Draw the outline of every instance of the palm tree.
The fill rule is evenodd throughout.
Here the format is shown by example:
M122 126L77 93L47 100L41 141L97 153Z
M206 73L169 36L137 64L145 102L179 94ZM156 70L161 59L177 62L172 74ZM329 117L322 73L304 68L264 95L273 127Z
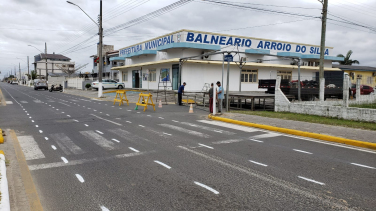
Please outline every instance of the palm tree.
M344 61L340 61L339 64L344 65L360 64L359 63L359 61L357 60L351 60L350 58L353 52L352 50L349 50L346 55L345 57L343 54L338 54L337 57L344 57Z

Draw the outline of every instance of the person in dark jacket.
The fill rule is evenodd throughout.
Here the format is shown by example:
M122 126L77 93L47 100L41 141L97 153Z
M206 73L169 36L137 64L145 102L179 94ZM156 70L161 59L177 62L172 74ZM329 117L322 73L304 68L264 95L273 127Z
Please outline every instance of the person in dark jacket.
M213 113L213 83L211 83L211 88L209 90L209 103L210 113Z
M179 106L180 106L184 105L182 103L182 96L184 93L184 88L186 84L184 81L183 85L180 86L178 90L178 100Z

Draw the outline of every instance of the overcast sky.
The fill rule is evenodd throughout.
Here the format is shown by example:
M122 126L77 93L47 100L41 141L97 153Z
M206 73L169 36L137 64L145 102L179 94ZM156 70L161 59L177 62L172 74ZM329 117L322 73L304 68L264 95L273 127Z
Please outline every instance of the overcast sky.
M27 68L26 57L30 56L30 68L33 69L32 64L35 55L44 50L44 43L47 42L47 53L61 53L70 58L77 64L89 64L83 71L92 72L92 61L90 56L96 54L96 45L98 41L97 28L93 22L77 7L67 3L63 0L0 0L0 64L1 78L17 65L21 62L21 69ZM200 0L196 0L177 9L160 16L125 29L113 34L105 34L104 44L114 45L118 49L181 29L188 29L287 41L319 45L321 33L321 20L317 18L277 14L254 10L226 7L216 4L210 4ZM352 58L360 61L360 65L376 67L376 5L376 0L329 0L329 11L327 29L326 46L334 47L334 56L340 53L346 54L349 49L354 51ZM178 0L103 0L103 26L104 30L132 20L173 3ZM318 0L292 0L288 1L276 0L225 0L228 2L239 3L248 3L243 5L259 8L296 13L308 16L320 17L322 5ZM96 21L99 13L99 0L70 0L82 8ZM351 21L363 26L374 27L374 32L364 27L342 23L346 21ZM38 50L27 45L34 45Z

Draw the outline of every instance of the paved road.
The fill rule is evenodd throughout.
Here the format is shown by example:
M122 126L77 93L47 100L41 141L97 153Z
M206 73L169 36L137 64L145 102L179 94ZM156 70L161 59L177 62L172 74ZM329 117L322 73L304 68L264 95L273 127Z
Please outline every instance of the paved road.
M207 113L196 109L194 114L188 114L188 108L170 105L153 111L134 110L134 105L126 106L114 106L110 103L56 92L38 91L25 87L0 83L0 87L7 101L7 106L0 107L0 127L13 129L16 131L43 206L45 210L224 210L374 210L376 206L376 152L369 150L276 133L235 125L207 120Z

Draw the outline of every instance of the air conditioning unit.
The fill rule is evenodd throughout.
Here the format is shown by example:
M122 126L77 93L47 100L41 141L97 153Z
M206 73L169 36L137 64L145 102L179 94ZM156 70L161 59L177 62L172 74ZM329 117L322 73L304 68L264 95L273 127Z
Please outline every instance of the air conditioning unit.
M261 59L257 59L256 63L262 63L264 61Z
M202 54L201 59L204 60L208 60L209 59L209 55L204 55L206 56L202 55L206 53L204 51L200 54Z
M241 62L245 63L247 61L247 57L241 57ZM258 62L256 63L260 63L262 62ZM258 61L258 60L257 59L257 61Z

